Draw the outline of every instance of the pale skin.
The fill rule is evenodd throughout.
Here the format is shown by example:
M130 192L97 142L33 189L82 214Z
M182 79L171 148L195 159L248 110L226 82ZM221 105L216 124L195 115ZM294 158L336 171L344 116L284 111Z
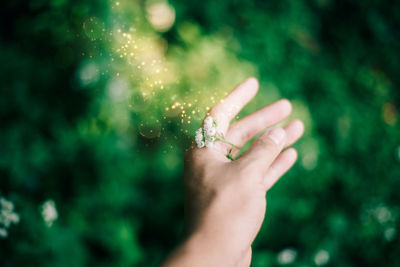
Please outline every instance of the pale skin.
M298 157L295 148L288 148L302 136L304 129L303 123L299 120L295 120L288 123L284 128L276 127L257 138L246 152L234 161L230 161L226 156L231 146L218 141L212 148L198 148L193 145L185 155L184 181L186 218L185 225L185 239L171 254L161 266L249 266L251 262L251 246L260 229L265 216L266 208L266 193L293 165ZM256 94L258 90L258 81L254 78L250 78L238 86L228 95L211 109L210 114L218 123L217 131L223 133L226 139L238 146L242 146L265 129L279 123L291 114L292 107L289 101L285 99L278 101L255 112L233 123L230 122L239 112ZM237 149L233 154L238 154Z

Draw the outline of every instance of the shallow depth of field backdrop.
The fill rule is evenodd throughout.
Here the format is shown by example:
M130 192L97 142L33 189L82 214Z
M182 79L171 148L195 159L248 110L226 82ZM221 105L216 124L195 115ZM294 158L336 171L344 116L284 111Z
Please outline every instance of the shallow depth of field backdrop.
M119 0L115 1L13 0L0 3L0 195L1 199L0 232L0 266L156 266L178 242L183 220L182 156L207 110L236 84L249 76L259 77L261 87L257 98L241 113L239 118L282 97L293 100L294 117L302 119L306 126L305 136L296 146L299 152L298 164L268 193L268 211L263 227L253 246L253 266L400 266L400 89L400 3L396 1L307 0L247 1Z

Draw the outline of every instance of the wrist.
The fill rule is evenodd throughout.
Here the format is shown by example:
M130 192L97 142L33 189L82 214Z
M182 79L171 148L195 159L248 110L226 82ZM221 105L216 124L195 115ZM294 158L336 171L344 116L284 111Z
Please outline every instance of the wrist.
M212 239L207 239L203 234L198 233L191 235L175 249L162 265L162 267L182 267L187 266L198 267L209 266L211 267L216 266L220 267L229 266L238 266L238 262L242 262L242 257L241 253L237 254L230 250L228 246L221 246L213 241Z
M187 255L192 255L197 258L192 262L201 262L200 266L237 266L237 263L240 262L247 249L239 250L229 239L223 238L216 234L205 231L198 231L188 236L181 246L181 250Z

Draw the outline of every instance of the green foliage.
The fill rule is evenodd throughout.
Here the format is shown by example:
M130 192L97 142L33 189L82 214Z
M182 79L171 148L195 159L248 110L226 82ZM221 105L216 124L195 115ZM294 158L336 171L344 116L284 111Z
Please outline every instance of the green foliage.
M17 0L0 3L0 79L0 195L13 202L21 220L8 228L8 237L0 240L1 266L156 266L178 242L183 223L182 157L207 110L237 83L252 74L259 78L261 87L257 98L248 105L238 118L282 97L292 100L294 105L293 118L301 118L306 124L305 136L296 147L299 152L299 162L268 194L268 210L264 225L253 247L253 266L274 266L286 263L291 266L400 266L399 224L400 208L400 132L398 112L400 106L399 15L400 4L396 2L339 0L265 1L190 1L174 0L169 2L133 0L109 1ZM58 218L50 228L43 220L40 207L49 198L56 203Z

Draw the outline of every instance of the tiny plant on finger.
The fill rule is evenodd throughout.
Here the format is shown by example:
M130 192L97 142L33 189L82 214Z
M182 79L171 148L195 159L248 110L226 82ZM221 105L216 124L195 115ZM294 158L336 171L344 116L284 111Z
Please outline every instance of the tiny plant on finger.
M198 147L201 148L205 146L206 147L213 147L215 142L218 141L225 143L231 146L230 150L226 156L229 160L233 161L234 160L232 152L234 147L240 150L241 148L233 144L227 140L225 138L223 134L224 133L221 133L217 132L216 127L217 129L217 121L212 118L211 116L207 116L204 121L204 123L203 128L200 127L196 132L195 141Z

